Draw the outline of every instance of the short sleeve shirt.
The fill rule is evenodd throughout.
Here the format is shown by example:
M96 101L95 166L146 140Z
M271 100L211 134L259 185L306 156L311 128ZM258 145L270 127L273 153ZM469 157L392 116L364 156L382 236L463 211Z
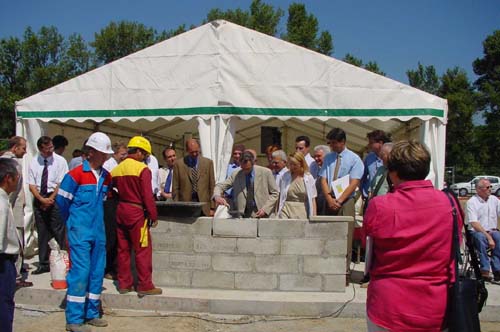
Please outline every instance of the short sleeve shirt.
M500 214L500 201L494 196L490 195L486 201L476 194L467 201L467 222L479 222L484 229L488 231L497 228L497 221Z
M49 193L54 191L61 182L64 176L68 171L68 165L65 159L54 152L51 157L46 158L48 163L48 175L47 190ZM33 159L30 165L28 172L28 176L27 183L30 185L36 185L38 191L40 191L41 180L44 167L44 159L40 154L37 157Z
M350 176L350 179L360 179L363 177L364 167L363 163L360 157L356 154L350 150L346 148L340 154L341 159L338 174L338 178L348 175ZM337 152L331 152L325 156L324 160L323 165L318 176L325 177L330 187L332 181L336 165L337 156Z

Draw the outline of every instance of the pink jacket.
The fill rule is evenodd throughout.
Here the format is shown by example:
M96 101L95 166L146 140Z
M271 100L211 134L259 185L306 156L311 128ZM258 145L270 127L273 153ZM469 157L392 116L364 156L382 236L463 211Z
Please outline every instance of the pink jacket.
M364 219L365 232L373 239L373 262L370 271L371 280L368 289L367 314L374 323L394 331L440 331L446 327L446 314L448 288L454 279L454 264L451 257L453 225L452 210L450 202L444 193L435 189L430 181L426 180L404 182L395 188L395 192L376 197L371 200ZM459 229L462 229L462 221L459 215Z

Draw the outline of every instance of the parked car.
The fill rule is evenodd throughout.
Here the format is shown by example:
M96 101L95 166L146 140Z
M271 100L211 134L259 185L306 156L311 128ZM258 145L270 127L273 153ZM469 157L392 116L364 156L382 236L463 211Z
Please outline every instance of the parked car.
M492 186L492 193L497 196L500 196L500 177L494 176L484 175L474 177L471 181L452 184L450 187L454 192L460 196L466 196L470 194L476 194L476 184L480 179L485 178L489 180Z

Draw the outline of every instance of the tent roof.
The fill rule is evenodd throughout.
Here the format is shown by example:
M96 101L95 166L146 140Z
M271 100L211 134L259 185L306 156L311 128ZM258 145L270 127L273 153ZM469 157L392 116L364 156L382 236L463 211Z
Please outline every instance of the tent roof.
M383 121L394 119L405 121L416 118L426 121L435 117L445 124L447 113L447 104L445 100L382 76L267 35L222 20L212 22L142 50L67 81L16 103L16 109L18 117L39 119L45 121L53 120L82 122L88 120L98 121L127 119L133 121L141 119L153 121L159 118L169 121L179 118L187 120L195 116L207 118L217 114L224 117L237 116L244 119L256 117L262 120L274 118L284 121L292 119L327 121L333 119L340 121L354 120L363 122L375 119Z

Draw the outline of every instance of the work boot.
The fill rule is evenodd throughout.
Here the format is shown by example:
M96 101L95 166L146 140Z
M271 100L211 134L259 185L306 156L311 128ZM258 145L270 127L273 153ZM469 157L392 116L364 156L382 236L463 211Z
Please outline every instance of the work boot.
M105 320L101 318L94 318L89 320L88 321L87 319L86 324L98 327L104 327L108 326L108 322Z
M137 291L137 292L139 296L152 295L158 295L162 294L162 289L160 288L154 288L149 290L143 291Z
M79 332L92 332L92 330L88 325L80 324L66 324L66 331Z
M129 287L131 288L118 288L119 295L120 294L126 294L133 291L134 290L133 287Z

